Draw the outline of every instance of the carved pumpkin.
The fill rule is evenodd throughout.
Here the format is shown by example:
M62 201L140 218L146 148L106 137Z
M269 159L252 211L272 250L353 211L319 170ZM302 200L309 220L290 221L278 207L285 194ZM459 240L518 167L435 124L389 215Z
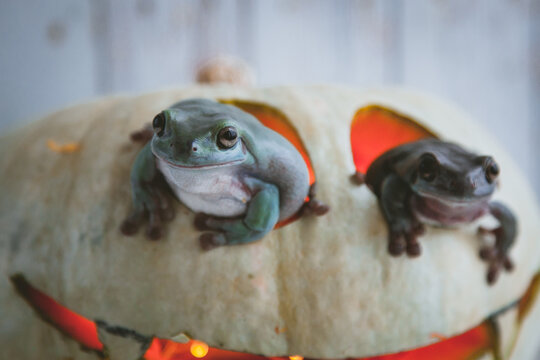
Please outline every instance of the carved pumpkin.
M1 306L0 345L5 357L22 359L71 357L86 360L105 353L112 359L134 359L144 354L147 359L185 359L194 342L183 344L165 340L188 340L185 335L209 344L208 359L260 359L249 354L319 358L365 358L382 355L376 359L464 359L479 356L525 359L532 357L540 316L540 306L535 301L539 285L532 280L540 267L540 213L526 179L495 141L466 115L436 98L400 90L361 91L329 86L248 89L225 86L199 86L132 97L112 97L60 111L4 137L0 143L0 229ZM302 217L276 229L260 241L249 245L221 247L205 253L200 249L193 223L194 214L178 202L175 217L162 241L149 242L142 233L132 239L121 235L118 228L130 205L129 170L140 145L129 141L129 134L150 121L155 114L177 100L196 97L214 98L238 105L271 123L293 124L282 129L303 153L318 187L317 197L332 207L325 217ZM479 241L475 224L454 229L428 228L422 239L423 255L416 259L390 257L386 250L386 228L373 195L366 187L350 184L349 176L367 165L382 149L423 136L434 136L453 141L479 153L491 153L502 167L501 186L495 195L514 210L519 220L519 235L511 254L517 268L502 275L493 287L485 282L486 264L478 258ZM41 323L23 300L68 336L52 331L50 325ZM81 353L78 343L94 352ZM365 109L375 110L371 117ZM498 323L499 335L493 335Z

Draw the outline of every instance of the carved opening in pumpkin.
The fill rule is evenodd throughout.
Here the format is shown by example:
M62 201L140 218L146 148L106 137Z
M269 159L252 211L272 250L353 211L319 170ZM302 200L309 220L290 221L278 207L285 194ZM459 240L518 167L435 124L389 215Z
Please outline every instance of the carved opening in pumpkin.
M495 328L491 322L487 321L462 334L438 342L424 347L398 353L365 358L348 359L351 360L431 360L435 359L442 360L475 360L488 353L496 353L497 338ZM174 360L189 359L191 343L181 344L165 340L155 338L145 355L145 360ZM267 357L210 348L204 360L285 360L302 359L302 356L276 357ZM175 355L162 356L167 353Z
M58 303L54 299L35 288L21 275L17 274L10 278L15 288L21 297L29 303L44 320L51 324L63 333L74 339L86 349L102 352L103 346L97 335L97 328L96 323L72 311Z
M524 295L517 301L500 311L479 325L461 334L448 338L437 335L432 336L441 339L438 342L422 347L397 353L364 358L350 359L350 360L475 360L486 354L491 353L494 358L499 358L499 336L495 322L493 318L511 308L517 308L516 326L518 332L522 322L540 295L540 271L532 280ZM101 353L104 347L98 337L96 323L72 311L58 303L54 299L35 288L21 275L16 275L11 277L12 282L18 292L40 316L55 327L81 344L87 349ZM194 350L195 339L185 343L178 343L170 340L154 338L144 355L144 360L175 360L194 359L196 354L203 354L200 358L208 360L288 360L302 358L297 356L283 357L267 357L207 347L203 353Z
M306 147L300 136L298 131L286 115L278 109L272 106L262 103L244 100L232 99L220 99L219 102L235 106L252 115L256 118L265 126L280 134L284 137L298 150L305 162L309 173L309 184L312 185L315 183L315 175L311 160ZM297 214L290 218L278 223L275 228L282 227L298 219L300 216ZM307 197L305 202L309 201L309 197Z
M426 138L438 138L433 132L410 118L380 105L368 105L358 110L354 116L351 126L351 131L350 136L353 159L357 172L365 174L370 164L379 156L388 150L402 144Z

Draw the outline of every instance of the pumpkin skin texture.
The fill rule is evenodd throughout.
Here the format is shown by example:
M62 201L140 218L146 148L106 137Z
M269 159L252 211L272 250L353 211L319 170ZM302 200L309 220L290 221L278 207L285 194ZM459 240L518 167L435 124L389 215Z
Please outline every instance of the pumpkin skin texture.
M42 323L12 288L7 276L21 272L32 284L74 311L90 319L101 319L149 335L171 338L183 332L214 347L270 356L299 354L312 358L366 357L420 347L434 342L433 333L451 336L470 329L495 312L521 297L540 266L540 213L528 182L500 146L465 114L450 105L428 96L397 89L360 90L331 86L287 87L252 89L223 86L197 86L131 97L111 97L62 110L4 137L0 143L0 229L0 253L2 321L0 325L0 346L14 359L74 357L78 359L96 358L79 350L77 345ZM176 201L176 216L161 241L148 241L142 232L134 237L124 237L118 229L131 204L128 172L141 145L129 141L129 133L140 129L160 111L179 100L197 97L244 100L271 105L285 114L295 126L308 152L317 179L317 197L333 209L324 217L305 216L268 234L260 241L248 245L221 247L205 253L200 249L191 211ZM428 227L422 239L423 255L416 259L390 257L386 249L387 231L374 195L364 186L351 185L349 178L355 171L350 142L350 126L356 111L373 103L407 115L444 140L456 142L473 151L493 155L501 167L501 185L493 197L511 207L519 221L519 233L510 255L517 267L510 273L503 273L492 287L485 282L486 264L477 257L480 244L474 225L450 229ZM45 148L48 138L63 143L78 142L80 150L66 154L55 153ZM523 335L535 332L533 324L523 328ZM531 320L540 318L538 311L531 311Z

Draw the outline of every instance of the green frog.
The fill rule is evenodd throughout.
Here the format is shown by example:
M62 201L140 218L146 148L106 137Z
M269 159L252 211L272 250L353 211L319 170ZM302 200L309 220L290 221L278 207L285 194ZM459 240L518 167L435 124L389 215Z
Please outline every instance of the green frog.
M365 175L357 174L357 179L363 180L377 197L389 231L388 250L391 255L398 256L405 252L412 258L421 255L421 247L416 238L424 233L424 224L447 227L471 222L489 213L499 222L499 226L491 230L480 228L479 233L495 235L495 245L481 247L480 257L488 263L487 281L490 285L495 282L501 269L511 270L513 266L508 254L517 234L517 221L512 212L502 203L490 200L497 186L497 181L500 170L495 160L490 156L479 156L464 149L459 145L435 139L424 139L396 147L380 155L369 167Z
M169 197L170 190L185 205L196 213L195 226L204 232L199 238L202 248L207 250L218 246L249 243L260 239L275 227L278 222L286 220L299 213L310 212L321 215L328 211L329 207L314 198L314 187L310 187L308 168L301 155L287 139L262 124L254 117L236 107L207 99L190 99L175 104L155 116L152 123L153 134L150 140L139 153L132 168L131 181L134 209L121 226L122 233L129 235L136 233L140 224L148 217L149 223L146 234L151 239L157 239L162 236L164 224L175 216Z

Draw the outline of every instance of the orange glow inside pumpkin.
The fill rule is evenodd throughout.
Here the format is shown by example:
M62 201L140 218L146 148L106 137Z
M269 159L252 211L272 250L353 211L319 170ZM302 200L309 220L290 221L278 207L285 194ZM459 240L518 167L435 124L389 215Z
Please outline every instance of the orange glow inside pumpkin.
M47 321L56 327L57 329L71 337L78 342L84 347L91 350L102 351L104 347L97 337L97 328L95 323L61 305L52 298L30 285L21 275L14 275L11 280L19 294Z
M235 106L257 118L262 124L283 136L298 150L305 162L309 173L309 184L312 185L315 183L315 175L311 160L304 144L297 130L285 114L276 108L265 104L242 100L226 99L228 100L220 100L221 103L227 104ZM300 214L297 214L276 224L275 228L279 228L291 223L300 218ZM306 197L305 202L309 201L309 197Z
M369 166L375 159L386 151L399 145L425 138L436 137L431 131L405 116L380 106L374 105L370 105L358 110L353 119L351 127L351 146L354 164L358 172L365 174Z
M286 115L276 108L265 104L240 100L221 100L219 101L225 104L233 105L252 115L260 121L265 126L280 134L284 137L296 148L303 158L309 171L309 182L311 186L315 181L315 176L312 164L306 148L298 132Z
M348 359L351 360L431 360L435 359L442 360L472 360L490 351L495 351L496 340L497 338L493 328L490 322L485 322L480 325L464 333L433 344L412 350L397 353L366 358ZM186 344L175 343L171 341L155 338L145 355L145 360L181 360L194 359L194 357L189 355L189 350L192 345L192 341ZM243 360L291 360L302 359L302 356L278 357L266 357L216 349L214 348L209 348L208 354L203 358L207 360L232 360L236 359Z
M348 359L351 360L429 360L433 359L444 360L473 360L488 352L497 353L498 334L495 326L490 319L462 334L447 338L440 335L435 337L441 340L426 346L393 354L389 354L366 358ZM19 274L10 278L19 293L44 319L88 349L101 352L104 347L98 337L96 323L66 308L47 295L32 286ZM144 355L144 360L183 360L201 358L208 360L280 360L295 359L298 355L287 357L267 357L217 349L208 346L200 341L192 340L186 343L178 343L167 339L154 338ZM531 282L527 291L519 303L520 314L525 307L529 308L537 297L540 291L540 273L538 273Z
M533 278L525 294L520 300L518 304L518 323L520 324L528 314L537 300L540 295L540 271Z

